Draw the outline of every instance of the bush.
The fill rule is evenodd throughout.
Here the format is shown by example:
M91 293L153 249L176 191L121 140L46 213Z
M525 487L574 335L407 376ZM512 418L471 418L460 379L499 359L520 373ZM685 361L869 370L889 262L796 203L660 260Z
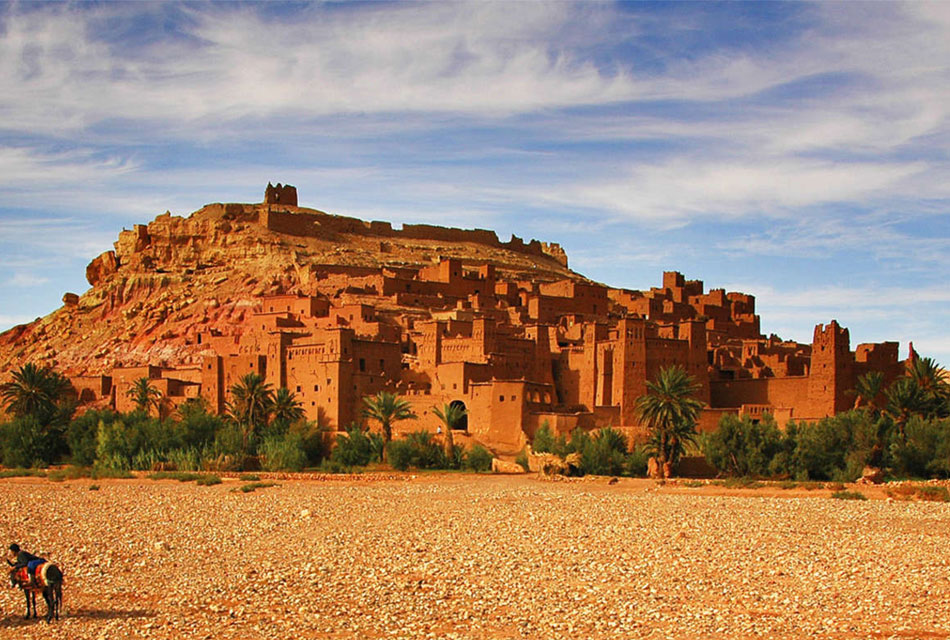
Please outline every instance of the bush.
M486 449L480 445L476 444L467 453L464 464L465 468L478 472L490 471L492 468L493 455Z
M9 468L7 469L0 470L0 479L4 478L21 477L47 477L47 472L43 470L30 468Z
M336 437L336 447L332 450L330 458L333 462L344 467L364 466L372 462L379 460L382 449L382 438L378 434L365 432L356 425L351 425L345 435L341 434Z
M950 473L950 421L942 420L928 420L915 416L909 420L906 426L906 443L901 440L895 431L892 435L891 444L889 449L894 472L900 475L912 477L948 477Z
M222 480L219 476L210 474L205 474L200 477L196 480L196 484L200 486L211 486L221 484Z
M411 467L422 469L445 468L447 467L444 451L440 443L436 441L428 431L419 431L408 434L404 439L391 441L387 450L389 463L397 470L406 470Z
M133 437L123 421L116 421L111 423L100 422L97 431L96 466L100 469L127 470L131 467L131 460L134 450Z
M243 485L237 489L231 491L239 491L243 493L247 493L255 491L258 489L267 488L271 487L278 486L276 482L254 482Z
M736 476L769 476L773 470L772 464L775 457L784 450L782 436L771 416L767 414L757 424L748 416L739 417L732 414L726 414L719 421L718 429L704 438L704 454L707 461L720 473Z
M649 453L645 447L640 446L635 448L627 457L624 471L626 475L633 477L646 477L648 472L648 461L650 457Z
M98 429L100 422L111 423L118 419L118 414L110 410L89 410L71 421L66 431L66 438L70 453L70 457L73 464L87 466L94 464L96 457Z
M40 423L36 417L28 415L16 418L10 422L0 426L0 433L3 465L7 467L45 467L53 460L56 448L54 441L56 434Z
M91 491L99 491L100 489L99 485L95 484L91 484L88 490Z
M524 448L518 455L515 460L515 463L520 465L526 472L530 471L528 458L527 453Z
M180 482L187 482L196 481L205 476L199 473L180 471L162 471L148 474L146 477L152 480L165 480L167 479L176 480Z
M289 431L283 435L272 435L264 438L258 447L258 451L261 457L261 465L264 470L271 471L300 471L307 465L307 456L303 448L304 443L301 433Z
M830 496L835 499L848 500L868 500L867 496L859 492L842 490L840 491L836 491Z
M585 474L600 475L620 475L624 472L627 460L627 445L626 438L620 432L608 427L600 430L591 438L582 432L576 431L572 434L571 445L578 447L581 455L581 468Z

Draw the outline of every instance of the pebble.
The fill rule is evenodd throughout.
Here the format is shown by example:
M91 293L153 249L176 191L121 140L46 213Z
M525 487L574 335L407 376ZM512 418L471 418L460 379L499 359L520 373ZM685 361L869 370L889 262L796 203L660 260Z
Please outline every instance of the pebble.
M698 495L655 490L652 483L550 482L527 476L433 476L365 481L286 478L279 486L248 494L230 492L237 479L210 488L171 481L99 481L99 492L82 491L84 480L55 484L33 479L0 481L6 507L0 515L0 535L61 565L66 575L65 601L69 615L51 625L23 619L23 594L0 588L0 640L34 634L56 639L129 638L517 638L744 637L936 637L950 635L950 504Z

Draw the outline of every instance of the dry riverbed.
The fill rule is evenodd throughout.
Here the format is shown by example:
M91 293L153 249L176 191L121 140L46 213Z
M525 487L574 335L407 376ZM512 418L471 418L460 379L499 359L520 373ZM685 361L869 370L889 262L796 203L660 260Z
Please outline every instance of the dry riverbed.
M59 483L33 478L0 479L0 542L15 542L60 564L67 576L65 617L56 624L23 620L23 595L6 586L0 589L0 638L507 638L787 638L950 637L950 503L832 500L828 491L749 491L657 485L645 480L551 482L525 476L449 475L373 480L280 480L277 486L240 494L238 479L207 487L167 480L77 480Z

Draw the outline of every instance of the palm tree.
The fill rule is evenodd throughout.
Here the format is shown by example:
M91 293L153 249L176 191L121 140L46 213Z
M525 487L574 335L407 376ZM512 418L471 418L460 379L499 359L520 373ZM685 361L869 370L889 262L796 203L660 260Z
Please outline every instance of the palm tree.
M872 416L876 418L880 414L882 407L878 400L882 396L884 379L884 374L881 372L870 372L857 378L854 391L856 396L855 401L854 408L866 407Z
M467 416L467 411L462 403L446 403L439 407L433 408L433 412L436 416L444 424L446 436L445 441L446 456L449 461L452 460L454 452L454 442L453 429L455 429L463 418Z
M288 426L301 420L306 416L301 402L296 397L294 393L289 391L287 388L282 387L277 390L275 395L272 410L272 423L278 423L285 426Z
M127 392L128 397L134 401L136 406L136 410L143 413L147 413L153 407L161 413L161 403L162 395L160 391L152 385L150 380L146 377L141 377L134 381L132 385Z
M944 381L941 368L932 358L927 357L919 358L910 361L907 370L907 377L913 380L921 390L925 397L925 406L923 410L929 417L946 417L947 406L950 399L950 386Z
M241 429L243 450L246 454L249 449L251 436L265 427L273 410L274 402L274 395L269 384L265 382L263 377L255 373L249 373L242 377L239 382L231 387L231 399L227 407L227 412Z
M387 457L387 448L392 439L392 424L398 421L418 418L412 411L411 405L408 401L400 398L395 394L384 391L381 391L374 396L363 397L364 405L363 413L365 417L378 421L381 425L384 443L382 459L385 463Z
M667 464L675 465L684 452L687 444L695 441L697 420L704 404L695 397L700 388L693 378L681 367L674 366L661 369L655 382L647 382L647 394L637 399L636 412L639 419L645 423L650 433L650 444L656 455L661 478L665 477Z
M927 408L927 396L917 383L914 378L909 377L898 379L886 391L887 404L885 411L895 420L902 442L906 443L906 425L912 415L922 413Z
M34 416L43 424L47 424L54 419L71 387L69 380L49 367L39 367L32 363L27 363L15 372L11 381L0 386L0 402L16 417Z

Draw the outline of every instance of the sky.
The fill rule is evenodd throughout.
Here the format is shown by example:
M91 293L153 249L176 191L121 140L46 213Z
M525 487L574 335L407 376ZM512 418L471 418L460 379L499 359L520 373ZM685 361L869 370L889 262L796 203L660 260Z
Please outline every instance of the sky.
M659 285L663 270L677 270L712 287L753 293L765 333L810 343L814 326L835 319L850 330L852 344L893 340L950 365L950 3L631 3L595 2L55 3L0 3L0 331L56 310L65 291L85 292L85 265L114 242L119 231L163 213L186 215L209 202L260 202L267 181L294 184L302 206L369 219L496 230L503 240L513 234L562 244L574 270L610 286L643 289Z

